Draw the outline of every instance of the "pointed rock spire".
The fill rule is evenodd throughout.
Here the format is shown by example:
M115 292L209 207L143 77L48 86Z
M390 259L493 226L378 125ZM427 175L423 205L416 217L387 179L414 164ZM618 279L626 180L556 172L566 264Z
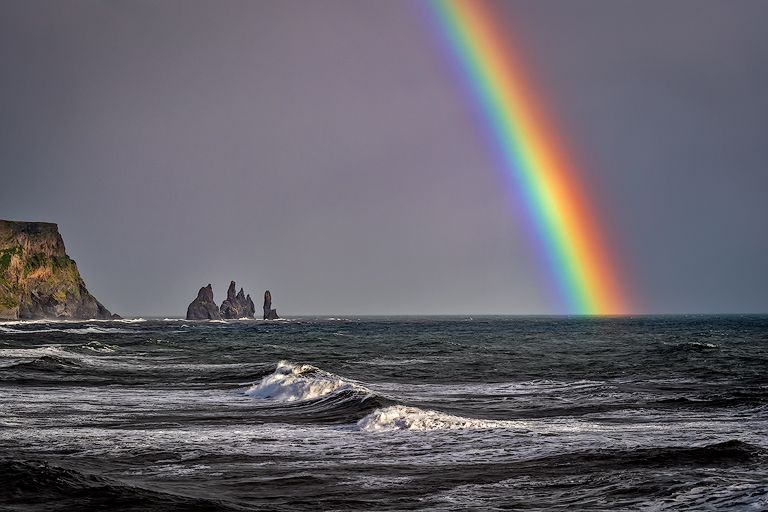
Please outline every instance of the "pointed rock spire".
M225 300L233 301L236 297L236 285L235 281L231 281L227 292L227 299Z
M236 294L236 285L235 281L231 281L227 293L227 299L223 301L220 310L222 318L228 319L249 318L253 318L255 311L253 304L245 294L243 287Z
M199 291L196 299L192 301L188 307L186 317L189 320L202 320L219 319L221 318L218 306L214 301L213 292L211 284L209 284L205 287L201 287Z
M267 320L268 319L272 320L277 319L280 317L277 314L276 309L271 308L272 303L272 299L270 291L266 290L264 294L263 313L263 319Z

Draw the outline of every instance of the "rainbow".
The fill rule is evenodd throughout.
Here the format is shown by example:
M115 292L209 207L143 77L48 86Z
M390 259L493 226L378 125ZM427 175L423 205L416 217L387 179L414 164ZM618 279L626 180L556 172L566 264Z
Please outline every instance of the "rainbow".
M561 302L561 311L570 314L619 314L628 312L628 304L609 253L589 201L579 186L581 181L572 162L544 116L542 103L529 83L520 60L508 43L484 0L427 0L428 10L443 42L456 64L484 121L505 178L524 210L529 230L552 278Z

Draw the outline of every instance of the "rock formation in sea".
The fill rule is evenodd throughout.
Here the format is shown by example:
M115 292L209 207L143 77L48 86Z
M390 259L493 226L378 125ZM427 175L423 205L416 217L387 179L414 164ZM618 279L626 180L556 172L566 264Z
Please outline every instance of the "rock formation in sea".
M263 319L267 320L267 319L271 320L280 318L279 317L276 310L271 308L272 300L271 294L269 290L266 290L264 294L263 313Z
M201 287L196 298L189 305L187 310L186 319L191 320L212 320L221 318L219 308L214 301L212 286L209 283L206 287Z
M56 319L109 319L114 316L98 301L88 291L75 263L66 253L64 243L56 224L40 222L23 222L0 220L0 319L20 320L49 318Z
M222 303L220 309L221 317L226 319L253 318L255 313L255 306L249 295L245 295L242 287L239 292L235 293L236 287L235 281L231 281L227 293L227 297Z

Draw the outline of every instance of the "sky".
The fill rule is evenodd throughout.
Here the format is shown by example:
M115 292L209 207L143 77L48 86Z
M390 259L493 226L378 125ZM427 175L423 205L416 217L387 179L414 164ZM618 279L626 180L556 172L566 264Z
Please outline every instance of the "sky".
M418 0L237 1L4 1L0 8L0 219L56 222L91 292L111 310L123 315L182 316L200 287L212 282L219 303L231 279L257 299L269 288L280 314L544 314L560 312L545 284L547 276L512 205L472 106ZM490 3L501 26L513 33L539 92L576 161L637 313L768 312L768 30L768 1L510 0Z

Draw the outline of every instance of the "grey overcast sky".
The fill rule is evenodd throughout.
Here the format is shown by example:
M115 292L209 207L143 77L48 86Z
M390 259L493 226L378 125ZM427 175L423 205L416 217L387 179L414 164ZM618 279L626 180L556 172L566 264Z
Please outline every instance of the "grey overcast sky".
M212 282L219 302L231 278L257 298L267 287L282 314L557 313L543 286L544 276L502 190L500 178L462 88L415 0L92 1L3 0L0 5L0 218L56 222L91 291L110 309L125 315L182 315L200 286ZM621 272L641 312L768 312L768 2L760 0L579 0L508 1L493 4L499 22L519 40L540 91L580 164L592 198L608 225Z

